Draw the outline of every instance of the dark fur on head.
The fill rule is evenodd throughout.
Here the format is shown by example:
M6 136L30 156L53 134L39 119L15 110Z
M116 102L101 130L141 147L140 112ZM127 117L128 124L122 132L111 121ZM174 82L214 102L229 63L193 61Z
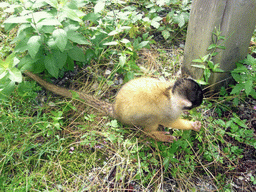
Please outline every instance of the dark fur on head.
M183 97L192 103L192 106L190 107L185 107L184 109L190 110L191 109L198 106L202 103L203 97L203 92L199 84L193 80L191 79L185 78L181 78L183 79L178 79L174 84L172 91L173 95L174 94L178 93L181 97Z

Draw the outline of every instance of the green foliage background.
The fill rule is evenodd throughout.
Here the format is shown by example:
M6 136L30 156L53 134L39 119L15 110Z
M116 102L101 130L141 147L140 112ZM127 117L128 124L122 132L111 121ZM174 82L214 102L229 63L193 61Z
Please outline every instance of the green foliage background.
M99 115L92 109L74 101L67 101L51 95L43 96L44 92L38 92L42 89L32 81L23 81L22 71L30 70L36 73L43 73L47 77L62 78L65 72L74 70L75 66L81 69L86 68L89 73L94 75L92 84L97 82L98 88L90 92L98 96L110 98L106 93L114 94L119 87L114 83L116 76L121 76L125 82L137 76L146 75L145 69L139 64L146 49L155 52L151 47L156 47L157 56L151 55L155 63L150 75L162 78L173 76L179 66L182 51L168 59L170 45L184 42L191 4L190 0L142 0L138 1L50 0L25 0L21 1L9 1L0 3L1 13L1 29L0 92L0 191L101 191L106 190L119 191L123 190L144 191L197 191L201 190L232 191L239 175L239 166L249 160L254 162L256 158L255 153L256 148L255 131L252 126L253 121L243 119L237 115L240 105L247 103L253 104L251 97L255 98L255 59L250 55L243 61L237 64L237 68L231 73L237 84L231 87L231 91L223 88L216 97L205 99L201 107L184 114L184 118L199 120L204 125L198 134L192 131L172 130L172 134L180 139L169 145L146 138L140 129L124 126L116 121ZM217 64L212 63L211 58L216 54L216 48L224 49L216 41L209 48L210 54L195 61L198 67L204 70L204 79L205 83L212 72L221 72ZM254 190L256 174L252 171L247 177L245 172L241 172L245 179L243 186ZM101 72L110 69L110 75L107 77ZM253 111L253 105L248 105L249 110ZM217 33L220 39L224 37Z

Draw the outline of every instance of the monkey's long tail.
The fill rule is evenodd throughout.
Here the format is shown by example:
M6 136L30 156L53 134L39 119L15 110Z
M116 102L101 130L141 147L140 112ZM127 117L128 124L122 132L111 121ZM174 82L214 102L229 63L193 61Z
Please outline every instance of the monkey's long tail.
M90 106L100 111L105 115L108 115L109 117L116 118L115 115L114 111L113 104L100 100L88 94L85 94L78 91L73 91L75 92L79 95L79 99L83 100L84 101L86 105ZM24 74L26 74L26 75L34 80L46 89L58 95L65 96L63 97L73 98L71 91L67 89L63 88L47 82L31 72L27 71L25 71Z

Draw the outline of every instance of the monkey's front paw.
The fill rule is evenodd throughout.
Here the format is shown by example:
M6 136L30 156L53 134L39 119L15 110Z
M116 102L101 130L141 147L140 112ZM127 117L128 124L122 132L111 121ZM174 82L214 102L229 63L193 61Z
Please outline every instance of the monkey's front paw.
M196 131L200 131L201 127L201 122L200 121L196 121L191 123L192 127L193 130Z

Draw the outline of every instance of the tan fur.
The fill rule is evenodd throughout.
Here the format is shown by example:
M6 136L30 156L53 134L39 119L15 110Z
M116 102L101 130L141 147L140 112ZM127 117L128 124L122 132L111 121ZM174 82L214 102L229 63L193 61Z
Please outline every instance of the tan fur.
M173 142L174 137L165 132L157 131L160 124L167 127L171 127L179 129L192 129L198 131L198 127L201 127L200 123L195 123L185 120L179 118L180 114L182 113L182 109L185 105L189 105L189 101L187 101L179 95L172 95L170 87L173 85L169 83L171 82L162 81L152 78L139 78L131 81L124 85L119 92L116 97L114 105L114 109L118 120L126 124L135 125L144 127L144 131L150 136L158 140L168 142ZM170 90L168 94L166 94L166 90Z
M144 128L144 132L151 137L157 140L165 142L171 142L176 138L165 132L158 131L158 126L161 125L174 128L187 130L191 129L196 131L200 131L201 126L200 122L192 122L178 118L180 115L184 106L190 107L191 103L179 95L172 95L172 85L170 82L162 81L152 78L138 78L128 82L121 88L116 97L114 104L111 104L100 100L90 95L81 93L76 91L75 92L79 94L79 98L85 101L86 104L99 110L110 117L118 119L122 123L130 125L140 126ZM70 90L53 85L43 80L34 74L28 71L24 73L33 79L47 89L59 95L66 97L73 98Z

